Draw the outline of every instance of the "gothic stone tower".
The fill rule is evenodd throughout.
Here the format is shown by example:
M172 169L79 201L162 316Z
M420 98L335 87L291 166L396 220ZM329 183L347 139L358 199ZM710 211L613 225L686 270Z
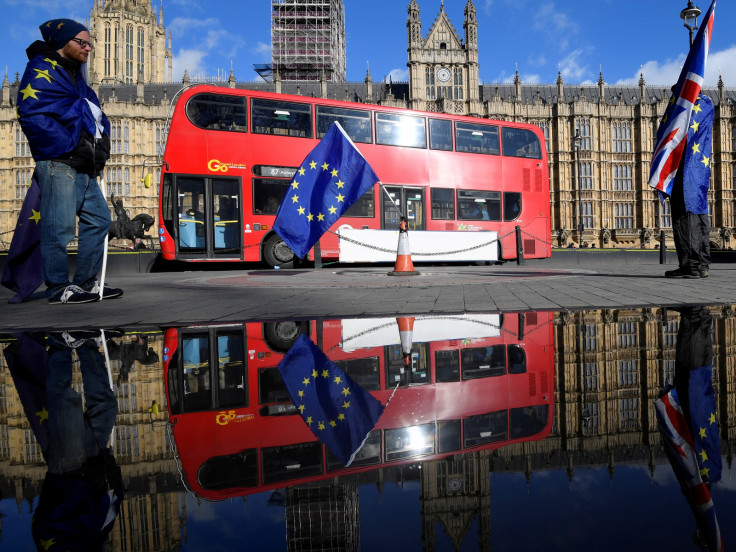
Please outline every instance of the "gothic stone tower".
M160 8L158 20L149 0L95 0L90 16L90 30L96 49L91 52L89 60L90 82L105 84L127 84L172 82L172 53L170 32L166 48L166 31L163 25L163 7Z
M444 4L442 0L440 12L426 38L422 37L422 28L417 1L411 0L408 9L408 55L410 108L428 111L462 114L480 115L481 109L479 98L477 23L476 10L471 0L466 2L464 19L465 43L461 40L444 10Z

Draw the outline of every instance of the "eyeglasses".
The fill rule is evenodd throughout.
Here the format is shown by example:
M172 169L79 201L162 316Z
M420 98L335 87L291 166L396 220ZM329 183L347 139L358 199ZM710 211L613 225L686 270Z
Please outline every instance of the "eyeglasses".
M74 38L70 39L75 42L81 46L82 48L89 47L91 51L92 50L94 49L94 45L92 43L79 38L74 37Z

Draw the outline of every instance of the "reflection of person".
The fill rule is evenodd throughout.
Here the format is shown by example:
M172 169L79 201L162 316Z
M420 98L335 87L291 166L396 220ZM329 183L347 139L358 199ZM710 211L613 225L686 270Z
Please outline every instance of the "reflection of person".
M99 340L87 335L76 335L65 332L48 335L49 350L44 349L43 342L30 335L24 335L5 353L18 394L47 464L47 470L31 526L33 537L39 550L101 550L118 514L123 495L122 475L107 444L117 415L117 405L103 358L99 351ZM83 385L83 398L72 386L73 358L74 351L78 359Z
M110 224L110 212L96 179L104 167L110 151L110 125L93 90L87 85L82 71L92 47L88 30L81 24L69 19L54 19L39 26L44 41L36 41L26 49L29 60L19 87L17 109L20 125L26 136L36 165L36 173L41 191L41 247L46 293L50 303L85 303L99 299L99 282L96 278L102 264L105 240ZM70 284L67 246L75 238L77 223L79 217L78 248L74 278ZM122 296L122 290L105 287L102 299Z
M719 530L710 490L711 486L721 479L722 466L716 402L712 384L713 340L713 317L708 309L699 307L681 309L676 349L674 385L669 385L662 397L655 402L658 424L663 437L663 443L674 472L696 520L697 528L694 540L705 549L714 552L722 550Z

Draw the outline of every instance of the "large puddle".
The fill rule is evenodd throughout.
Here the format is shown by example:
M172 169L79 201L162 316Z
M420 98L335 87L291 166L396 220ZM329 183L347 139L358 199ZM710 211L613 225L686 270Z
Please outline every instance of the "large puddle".
M343 550L347 551L564 550L694 550L736 541L733 442L736 425L736 318L732 306L677 309L629 309L263 322L188 327L20 333L2 336L0 376L0 550Z

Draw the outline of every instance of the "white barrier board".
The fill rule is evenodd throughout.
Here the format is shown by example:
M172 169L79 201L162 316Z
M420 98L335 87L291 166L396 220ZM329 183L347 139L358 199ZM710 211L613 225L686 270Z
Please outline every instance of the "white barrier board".
M438 261L498 261L498 232L442 231L409 231L408 236L412 262L423 261L427 262ZM340 238L340 262L392 262L396 261L398 247L399 231L384 230L340 228L338 232Z
M474 339L500 336L501 314L475 314L473 315L452 315L420 316L414 317L412 339L413 343L419 343L457 339ZM396 317L384 318L350 319L342 319L342 349L347 352L361 349L400 344L400 336L398 324Z

